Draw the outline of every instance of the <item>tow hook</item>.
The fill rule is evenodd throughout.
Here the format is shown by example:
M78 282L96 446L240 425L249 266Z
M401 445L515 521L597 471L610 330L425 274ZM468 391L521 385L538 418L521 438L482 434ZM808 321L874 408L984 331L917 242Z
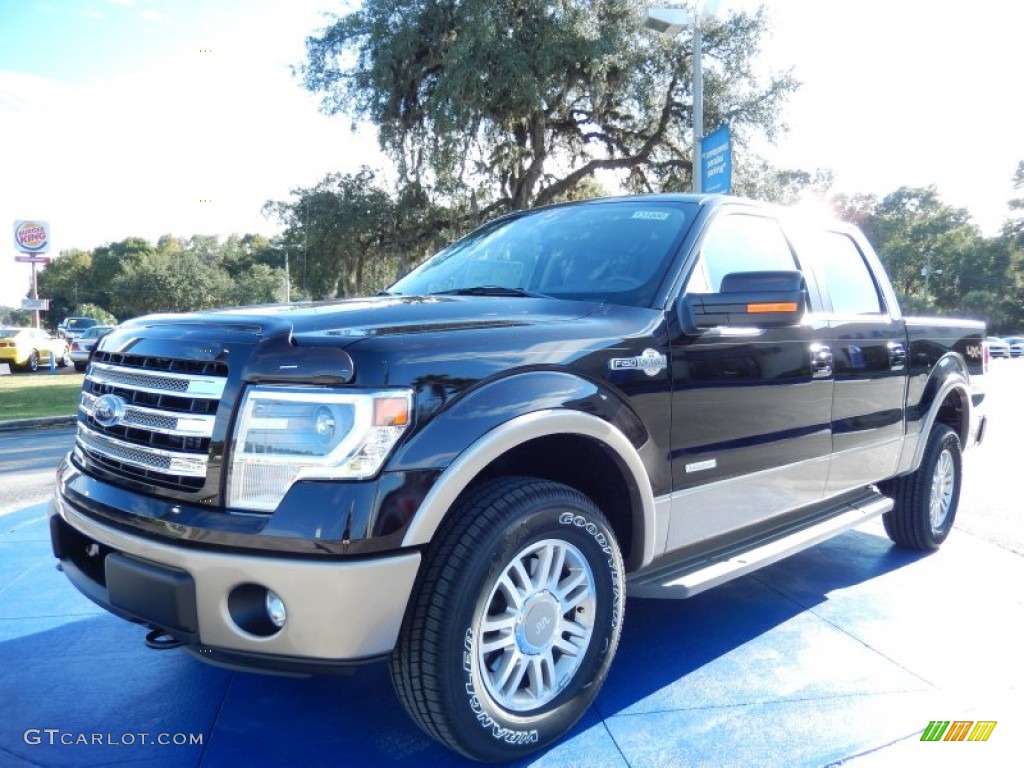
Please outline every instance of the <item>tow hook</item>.
M156 650L166 650L176 648L187 644L187 641L176 638L166 631L162 629L152 629L146 636L145 643L148 648Z

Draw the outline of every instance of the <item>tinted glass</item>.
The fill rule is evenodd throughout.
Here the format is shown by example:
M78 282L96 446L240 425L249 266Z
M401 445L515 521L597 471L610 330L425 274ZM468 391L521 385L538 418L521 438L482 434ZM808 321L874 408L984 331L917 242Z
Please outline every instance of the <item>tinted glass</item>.
M777 222L772 219L760 216L735 214L719 218L702 243L701 256L695 273L691 278L687 288L687 292L720 292L722 278L731 273L772 270L794 270L799 269L788 243Z
M649 306L697 208L691 204L627 200L543 209L488 224L433 257L389 289L395 294L434 294L483 286L515 289L561 298L604 301L635 306Z
M838 315L853 315L878 314L884 311L875 282L868 266L855 242L845 234L834 232L825 232L817 239L819 262L832 303L833 312Z
M80 338L85 339L92 339L97 338L111 330L113 326L95 326L84 331Z
M66 322L66 327L73 329L83 329L92 327L98 324L98 320L91 318L69 318Z

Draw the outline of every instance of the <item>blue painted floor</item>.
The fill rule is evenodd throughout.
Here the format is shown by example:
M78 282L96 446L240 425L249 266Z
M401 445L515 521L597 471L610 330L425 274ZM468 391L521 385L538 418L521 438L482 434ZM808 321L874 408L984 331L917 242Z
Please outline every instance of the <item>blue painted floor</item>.
M1024 742L1024 558L958 531L940 552L925 556L894 549L875 522L832 541L688 601L630 600L623 639L609 679L589 714L567 739L523 765L544 766L820 766L842 763L861 768L892 765L1021 765ZM0 766L135 766L145 768L192 766L472 766L424 737L399 708L384 665L363 668L352 676L293 679L230 672L203 665L180 651L156 652L144 648L143 629L105 614L82 596L55 569L49 546L44 504L0 516ZM988 742L920 742L920 732L933 720L997 720ZM142 743L146 740L198 737L202 744Z

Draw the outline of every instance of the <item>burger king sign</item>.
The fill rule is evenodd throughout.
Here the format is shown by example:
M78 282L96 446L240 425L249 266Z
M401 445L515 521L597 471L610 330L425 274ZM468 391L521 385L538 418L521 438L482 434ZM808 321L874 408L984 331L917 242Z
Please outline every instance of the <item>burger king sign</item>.
M19 220L14 223L14 234L15 246L18 251L25 253L44 253L49 250L50 240L48 222L32 220Z

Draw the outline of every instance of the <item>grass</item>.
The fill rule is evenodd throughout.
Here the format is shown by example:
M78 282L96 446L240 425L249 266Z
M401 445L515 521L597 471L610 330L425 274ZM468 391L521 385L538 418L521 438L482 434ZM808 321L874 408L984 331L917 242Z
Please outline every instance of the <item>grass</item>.
M23 373L0 376L0 421L35 418L51 416L71 416L75 414L84 374L70 374L50 375L48 371L34 374Z

